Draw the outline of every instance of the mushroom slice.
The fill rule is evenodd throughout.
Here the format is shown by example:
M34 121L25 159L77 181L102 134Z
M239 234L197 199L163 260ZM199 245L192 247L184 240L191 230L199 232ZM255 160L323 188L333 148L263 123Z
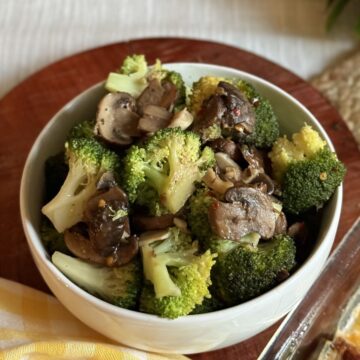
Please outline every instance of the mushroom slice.
M215 152L215 157L217 164L220 169L224 171L229 167L235 168L240 170L240 168L238 164L233 160L231 158L228 154L221 152L217 152L216 154Z
M218 152L226 153L231 159L237 162L239 162L242 158L242 154L241 154L239 146L233 141L229 139L219 138L206 143L209 146L213 149L215 153Z
M162 99L165 92L165 90L158 79L155 78L150 81L148 87L146 87L137 100L137 106L138 112L141 116L144 115L144 111L147 106L150 105L156 105L160 104L161 100Z
M274 210L271 197L255 189L246 187L233 187L226 192L224 196L225 200L232 203L225 203L220 201L216 201L210 206L208 215L210 224L214 232L222 238L236 241L250 232L256 232L263 238L268 239L272 237L274 233L277 215Z
M142 131L151 133L167 127L169 123L172 114L163 107L155 105L147 105L145 109L144 108L144 113L143 117L139 120L138 129Z
M117 185L114 175L111 171L107 171L109 172L106 172L101 176L96 185L97 190L106 190Z
M165 91L158 105L163 107L167 109L172 109L178 97L178 92L176 86L172 83L168 81L163 81L162 85Z
M265 156L263 152L259 150L252 146L244 145L243 144L240 148L241 153L249 165L251 167L263 170L265 165L264 164L264 158Z
M73 254L77 257L84 260L92 262L98 264L105 265L105 258L98 254L93 247L89 239L82 234L78 226L75 226L65 231L64 236L64 240L67 247L70 251Z
M183 130L186 130L192 124L194 119L192 114L186 109L188 108L185 108L180 111L174 114L173 118L170 121L170 125L169 123L168 128L172 128L179 127Z
M254 185L255 184L261 184L265 185L265 191L268 195L272 195L274 191L275 187L273 180L266 174L261 172L256 176L256 177L252 179L250 183Z
M206 173L202 179L207 186L215 191L220 194L224 194L228 189L233 187L234 185L231 181L223 180L218 176L212 168L210 168Z
M109 256L122 244L127 245L127 239L130 235L130 228L127 213L128 202L126 194L117 186L116 186L104 191L98 191L87 203L84 214L84 219L88 226L89 236L91 242L95 250L101 255L105 257Z
M137 128L139 116L135 113L135 99L130 94L122 92L110 93L103 98L99 104L98 109L95 128L94 130L95 134L101 137L112 144L121 145L128 145L132 143L132 137L141 136Z
M286 234L287 232L287 221L284 212L280 212L279 216L278 216L276 221L274 235L281 234Z
M122 245L117 247L112 253L112 254L106 257L106 265L110 267L119 266L124 265L130 262L138 252L139 248L139 244L138 237L135 235L126 238L126 243L120 244Z
M172 214L167 214L166 215L158 216L133 215L132 219L134 226L141 231L146 231L155 230L166 229L172 226L174 219L174 215Z
M229 128L242 135L242 133L249 134L253 132L255 127L255 113L252 104L248 101L243 93L239 89L232 85L227 82L221 81L218 86L222 91L222 97L227 110L224 114L222 120L223 128Z

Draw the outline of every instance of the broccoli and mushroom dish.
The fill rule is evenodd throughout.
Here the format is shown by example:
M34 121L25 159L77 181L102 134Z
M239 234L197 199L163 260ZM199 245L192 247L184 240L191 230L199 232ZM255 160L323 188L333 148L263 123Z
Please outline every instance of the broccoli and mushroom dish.
M211 312L242 303L263 294L290 276L306 258L316 239L316 227L322 208L342 181L345 173L344 166L316 131L306 124L290 139L280 135L277 118L269 101L261 96L253 86L243 80L204 76L188 87L179 73L165 69L159 61L149 68L144 55L133 55L125 58L119 70L109 74L105 86L107 93L99 102L97 114L76 124L69 133L62 152L48 159L45 165L46 186L41 229L42 239L56 267L81 288L108 302L121 307L172 319L185 315Z

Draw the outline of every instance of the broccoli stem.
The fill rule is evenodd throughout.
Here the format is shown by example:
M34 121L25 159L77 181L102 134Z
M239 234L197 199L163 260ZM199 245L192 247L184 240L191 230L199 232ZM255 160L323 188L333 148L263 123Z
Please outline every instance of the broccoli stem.
M110 269L105 268L101 268L100 266L93 265L81 260L64 254L57 251L52 255L52 261L56 267L74 282L91 293L95 293L105 297L108 295L103 293L103 283L107 277L107 273Z

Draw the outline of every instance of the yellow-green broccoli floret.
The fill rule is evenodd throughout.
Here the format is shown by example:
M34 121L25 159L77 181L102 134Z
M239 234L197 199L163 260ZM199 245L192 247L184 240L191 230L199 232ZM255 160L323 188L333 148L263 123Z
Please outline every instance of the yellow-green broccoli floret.
M96 192L96 186L97 182L104 172L110 171L115 174L118 172L119 162L118 156L113 152L107 149L95 140L86 138L75 138L68 139L65 145L66 151L66 156L68 161L69 171L64 182L56 196L42 208L42 213L49 218L58 232L61 233L82 220L85 206L90 197Z
M307 159L312 157L320 150L326 147L326 143L320 136L318 132L314 130L308 125L304 125L299 132L293 134L291 140L284 136L277 139L268 155L272 162L273 177L280 182L288 167L292 163Z
M128 309L135 309L137 305L142 283L142 277L141 264L139 258L135 258L129 263L120 267L111 268L90 263L64 254L57 251L52 256L52 261L59 270L72 281L85 290L98 297L117 306Z
M224 254L220 254L213 269L212 278L215 290L218 296L229 306L241 303L262 294L275 286L278 282L278 275L282 273L288 273L295 267L295 258L296 250L294 242L291 237L284 235L278 235L270 240L261 242L257 247L249 246L239 246L232 250Z
M139 191L140 186L144 183L157 191L160 203L172 213L175 214L182 208L195 189L195 182L200 181L208 168L215 163L213 151L207 147L201 150L201 145L199 137L194 133L187 131L183 131L178 128L160 130L148 140L144 147L140 147L136 145L131 147L124 160L124 187L128 194L130 202L135 202L142 195Z
M130 55L125 58L119 72L110 72L106 81L105 86L106 89L111 92L118 92L116 91L126 92L130 94L136 98L141 94L148 84L147 78L148 68L146 60L144 55Z
M168 237L160 241L155 241L140 243L143 260L144 275L147 282L144 286L140 299L140 311L157 315L162 317L175 318L189 314L195 307L203 302L204 298L209 296L209 291L208 289L211 284L210 275L211 269L215 262L215 256L208 251L201 255L197 255L198 250L197 243L192 241L190 235L181 232L176 228L170 228Z
M272 162L274 177L281 183L282 189L282 198L285 211L297 214L304 212L314 206L318 208L322 206L331 196L342 181L346 171L344 165L338 159L335 153L331 151L319 134L309 126L305 125L299 132L294 134L291 141L283 137L276 141L269 155Z

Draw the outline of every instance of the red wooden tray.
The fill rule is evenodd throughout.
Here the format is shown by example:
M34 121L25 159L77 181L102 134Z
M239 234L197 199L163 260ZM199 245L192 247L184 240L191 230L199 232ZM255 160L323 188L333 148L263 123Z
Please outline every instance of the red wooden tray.
M343 209L335 244L341 238L360 214L360 153L354 138L337 112L311 85L287 70L259 56L236 48L213 42L174 38L156 38L119 43L83 52L55 63L31 76L7 94L0 102L0 168L1 172L0 185L0 251L1 255L0 266L0 276L49 292L32 259L22 230L19 211L19 188L22 169L28 152L37 135L50 118L66 103L88 87L104 79L110 71L116 69L125 55L135 53L144 53L151 64L158 57L164 62L202 62L227 66L250 72L275 84L294 96L310 110L323 125L335 145L339 158L345 162L348 170L345 181ZM241 360L256 359L280 323L278 323L262 333L246 341L222 350L192 356L193 359L208 359Z

